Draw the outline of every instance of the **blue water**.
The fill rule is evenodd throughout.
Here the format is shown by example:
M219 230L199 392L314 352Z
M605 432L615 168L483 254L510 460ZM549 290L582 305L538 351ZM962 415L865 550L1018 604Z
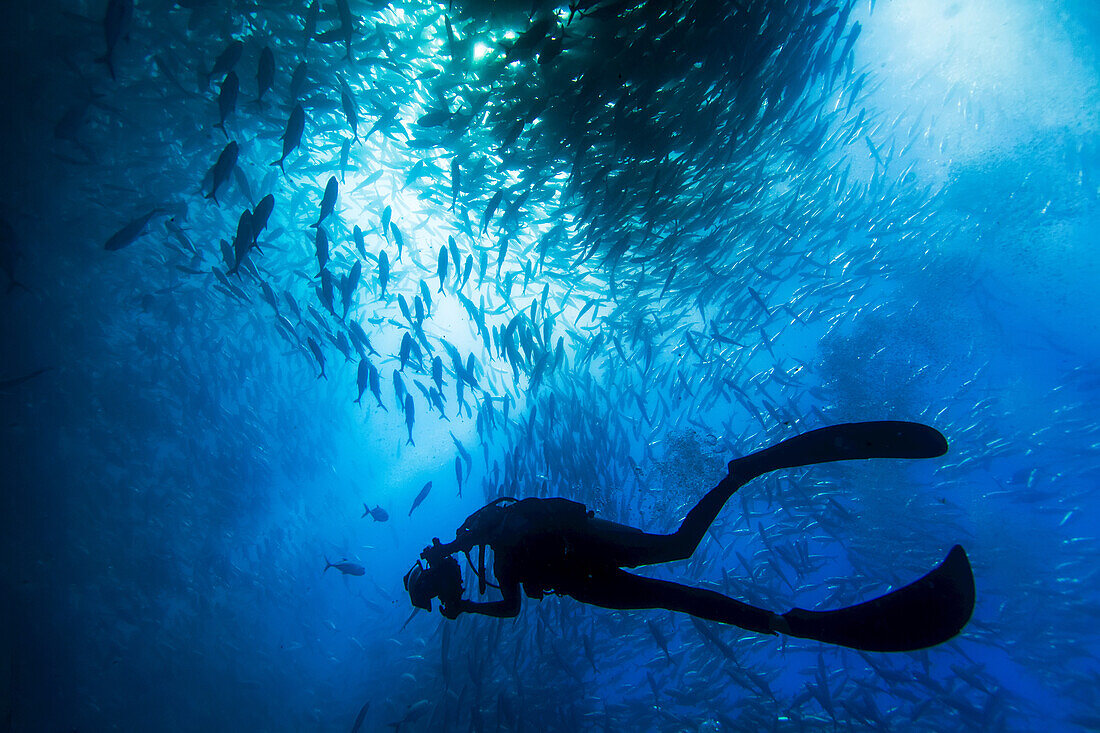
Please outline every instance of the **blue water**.
M384 730L424 731L1097 730L1100 423L1094 404L1100 389L1100 248L1100 13L1091 2L1016 0L674 4L318 3L313 37L305 0L258 4L95 1L9 7L2 25L0 300L0 728L11 731L346 730ZM517 620L413 613L401 578L433 536L448 541L466 516L496 496L568 496L612 520L670 532L735 457L829 423L885 419L923 421L945 433L951 448L943 459L838 463L769 474L737 492L692 559L650 571L777 610L849 606L920 577L960 542L974 565L978 606L960 637L919 653L875 654L707 624L665 611L605 611L562 596L526 600ZM275 211L232 275L239 218L270 193ZM277 167L295 100L290 78L302 59L309 70L296 96L307 117L300 145ZM314 226L329 177L340 180L335 210L322 221L329 256L318 258ZM212 168L231 139L241 152L214 202ZM218 97L230 66L240 89L221 130ZM379 399L356 385L362 359L379 370ZM262 48L275 57L274 81L257 103ZM243 42L239 58L206 78L233 39ZM401 364L402 336L416 341L424 363ZM326 561L361 564L361 577L325 569ZM397 370L415 409L411 420L393 382ZM362 276L345 298L339 287L358 261ZM391 264L385 293L378 278L381 251ZM363 517L364 505L385 509L388 522Z

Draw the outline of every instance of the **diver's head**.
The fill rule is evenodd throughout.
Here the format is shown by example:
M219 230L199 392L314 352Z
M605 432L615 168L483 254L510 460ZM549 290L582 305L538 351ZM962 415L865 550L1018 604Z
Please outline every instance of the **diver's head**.
M431 600L437 596L443 605L453 603L460 599L462 594L461 573L457 560L449 555L429 564L425 569L419 559L404 577L404 584L413 606L428 611L432 609Z

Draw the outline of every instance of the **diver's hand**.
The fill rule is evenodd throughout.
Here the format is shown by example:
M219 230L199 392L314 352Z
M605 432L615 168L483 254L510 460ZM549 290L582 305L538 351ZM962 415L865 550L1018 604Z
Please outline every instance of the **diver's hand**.
M425 547L420 556L430 564L443 558L447 554L444 550L440 542L439 538L433 538L432 545Z
M453 620L457 618L459 614L463 612L465 602L462 598L451 604L440 604L440 611L443 616L448 619Z

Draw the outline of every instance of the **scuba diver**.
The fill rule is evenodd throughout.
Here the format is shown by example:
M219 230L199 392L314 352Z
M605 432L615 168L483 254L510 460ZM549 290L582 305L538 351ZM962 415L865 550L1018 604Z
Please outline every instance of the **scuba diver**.
M547 593L570 596L578 601L610 609L667 609L765 634L783 634L869 651L912 651L940 644L956 636L970 619L975 601L974 579L963 547L955 545L941 564L920 579L880 597L844 609L814 611L797 608L781 614L749 605L714 591L636 575L623 569L690 558L729 497L748 481L774 470L845 460L877 458L932 458L945 454L948 442L937 430L915 422L881 421L843 424L813 430L728 463L728 475L693 507L675 533L662 535L597 518L582 504L562 498L497 499L473 514L460 527L453 542L441 544L437 537L421 554L428 567L418 561L403 579L413 606L430 611L432 598L440 598L442 615L452 620L464 612L500 617L517 617L520 607L520 584L529 597L540 599ZM477 572L481 594L485 592L485 545L494 549L493 570L503 599L476 603L463 598L462 576L454 553L463 552L473 568L469 553L476 545L480 550Z

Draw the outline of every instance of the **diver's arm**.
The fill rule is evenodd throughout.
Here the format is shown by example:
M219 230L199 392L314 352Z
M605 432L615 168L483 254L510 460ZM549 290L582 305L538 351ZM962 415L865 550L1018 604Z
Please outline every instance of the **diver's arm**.
M520 591L518 582L513 584L502 584L501 589L503 599L499 601L487 602L478 602L461 599L456 604L452 604L442 611L445 615L452 619L462 612L474 613L501 618L512 618L518 615L520 608Z
M445 544L439 542L439 538L433 538L432 544L424 549L421 554L422 558L430 562L458 552L467 552L477 545L486 543L475 537L473 532L465 532L453 541Z

